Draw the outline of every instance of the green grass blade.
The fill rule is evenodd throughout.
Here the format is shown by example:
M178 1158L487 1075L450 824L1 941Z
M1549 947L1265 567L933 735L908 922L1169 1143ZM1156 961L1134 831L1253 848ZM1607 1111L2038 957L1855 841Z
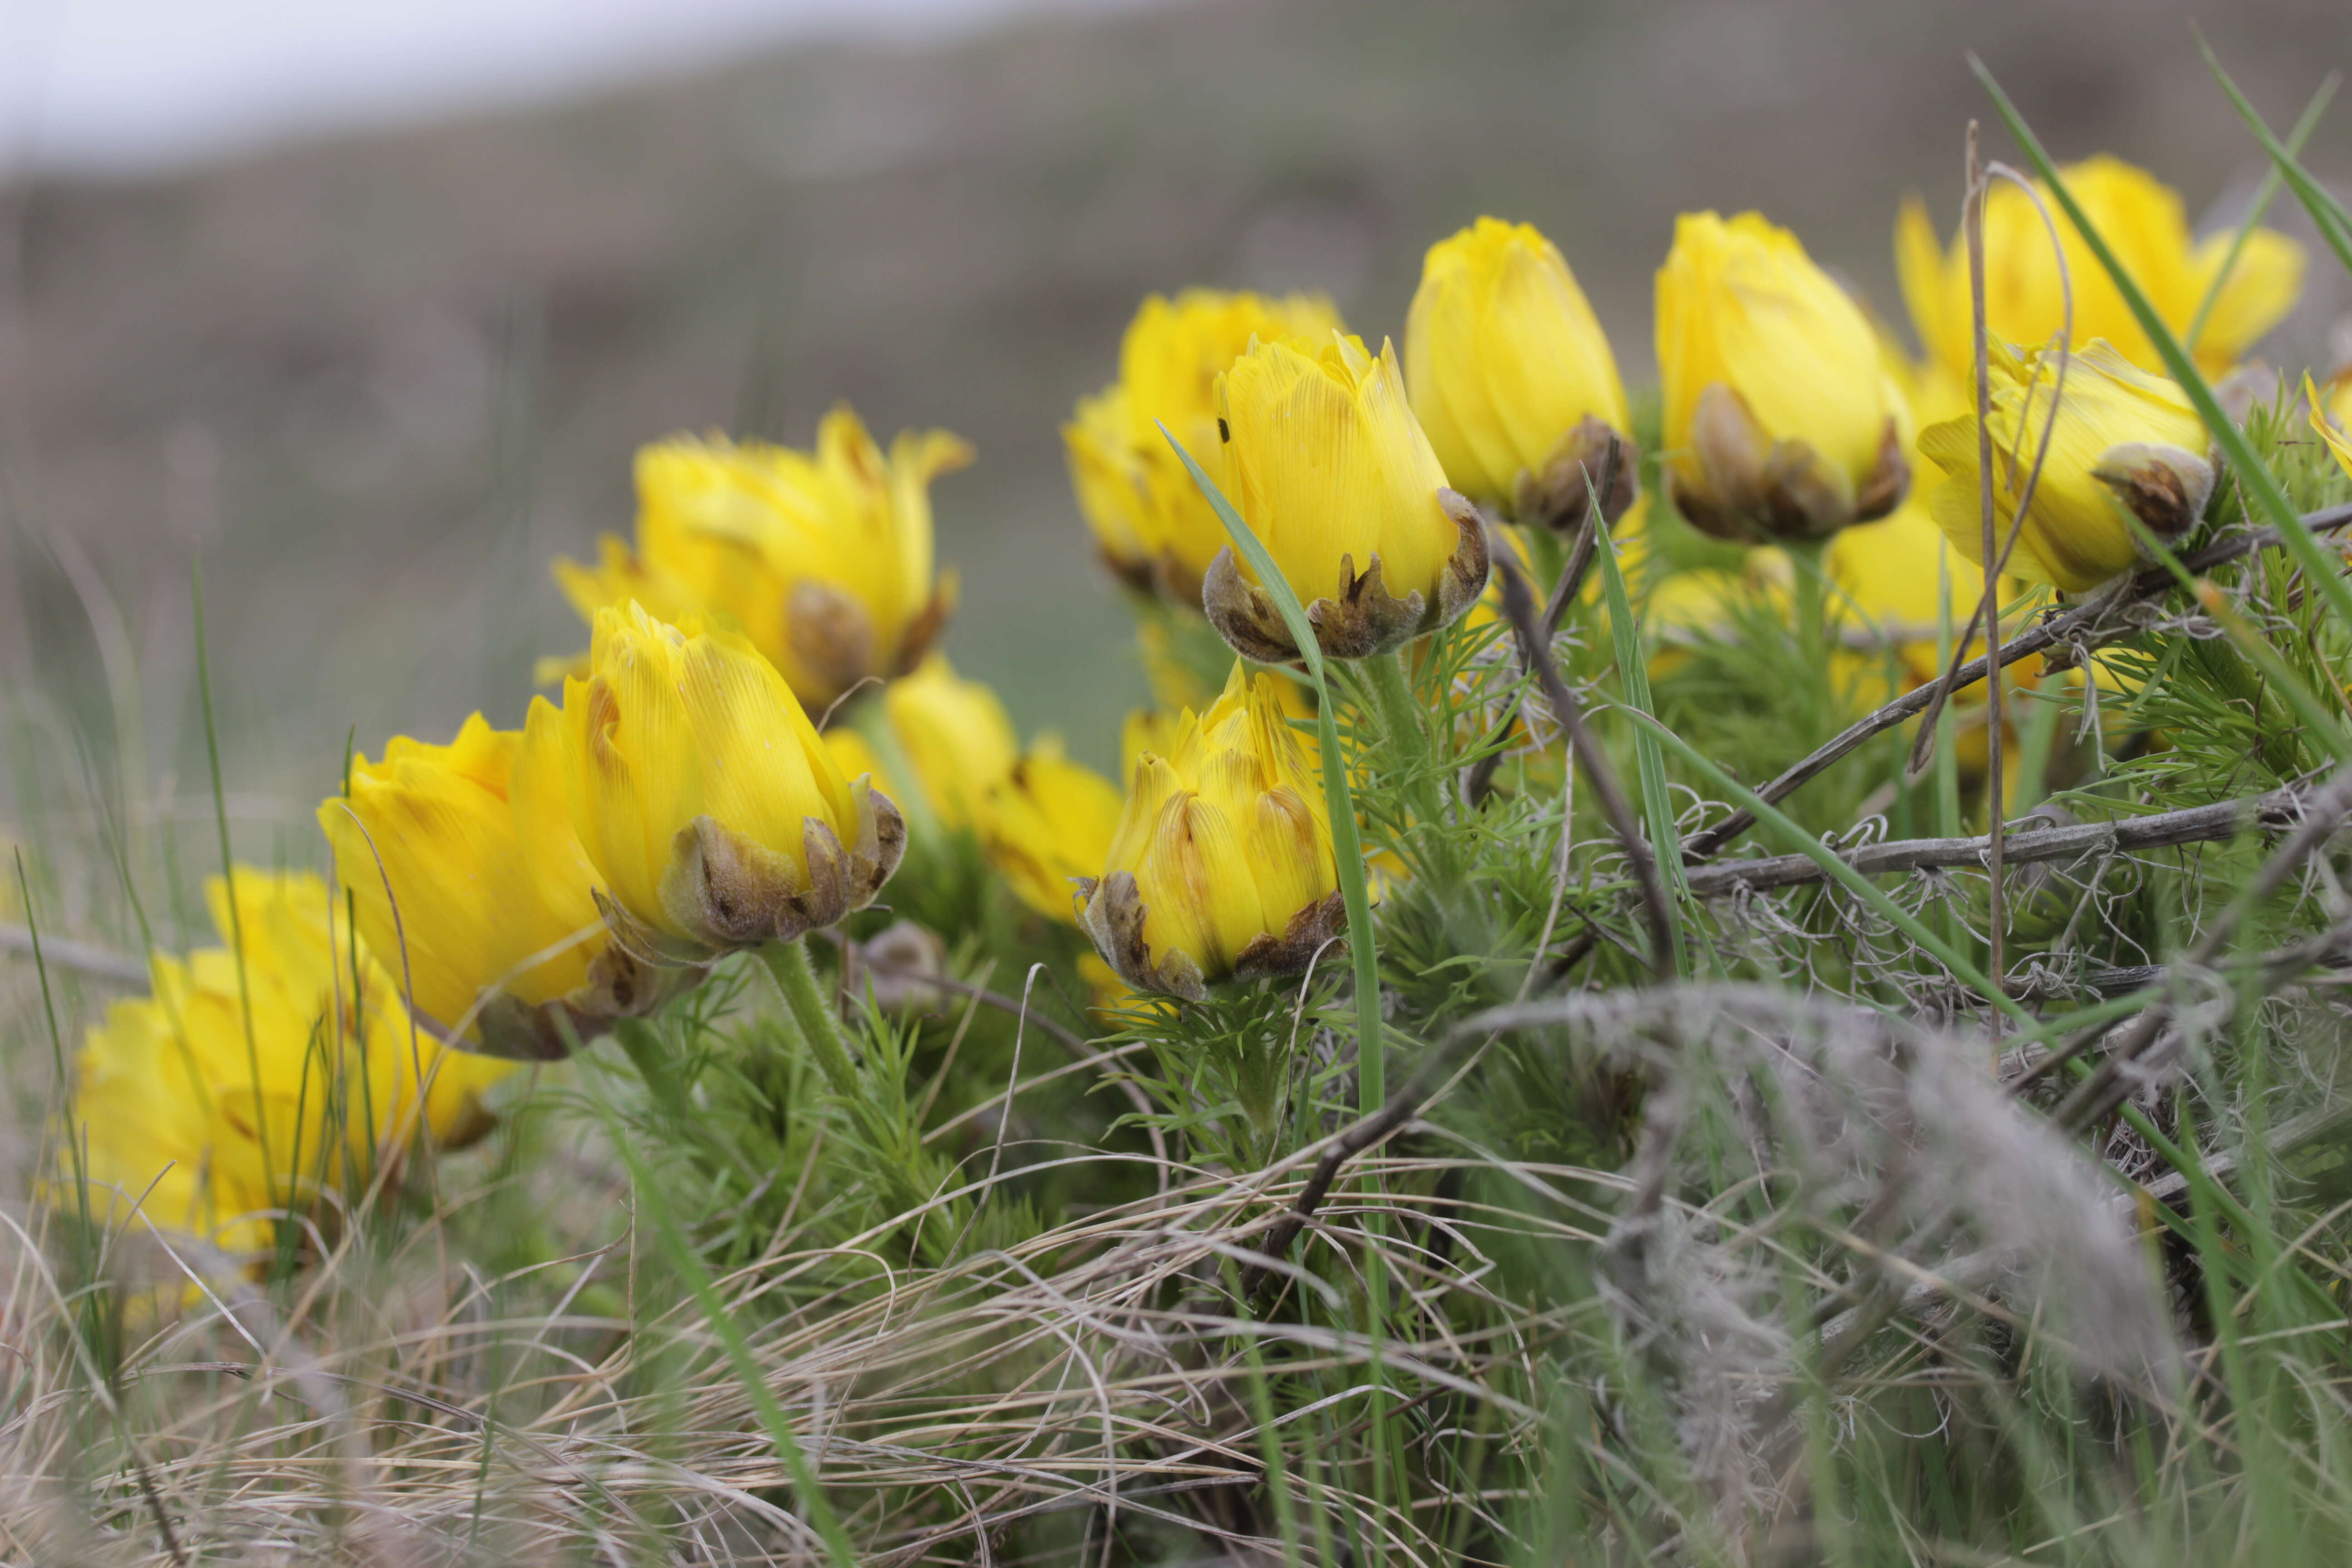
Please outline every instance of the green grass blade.
M581 1081L589 1088L595 1110L629 1173L640 1218L649 1222L656 1248L692 1298L720 1343L761 1426L769 1437L834 1568L857 1568L859 1560L836 1513L824 1493L783 1409L741 1330L671 1210L656 1176L610 1100L596 1066L584 1063Z
M1369 1115L1385 1101L1385 1080L1378 959L1371 926L1363 855L1334 717L1334 703L1324 660L1304 609L1265 546L1185 448L1163 425L1160 427L1276 607L1299 650L1318 695L1320 761L1355 976L1359 1045L1359 1110Z
M2273 172L2284 179L2347 271L2352 271L2352 215L2326 190L2302 169L2294 150L2279 142L2259 113L2221 64L2200 30L2196 37L2206 64L2273 162Z
M266 1194L272 1207L278 1204L278 1168L271 1157L268 1116L254 1022L247 953L235 877L235 864L227 822L215 714L209 675L207 638L200 563L191 562L194 653L220 854L226 887L230 931L219 933L228 938L235 955L241 1014L248 1062L257 1141L262 1157Z
M2221 266L2210 281L2183 338L2184 347L2193 353L2207 321L2253 231L2260 226L2282 184L2282 167L2275 163L2267 171ZM2331 73L2312 98L2292 131L2283 151L2287 163L2292 163L2316 126L2339 85L2340 78ZM2240 100L2240 109L2259 125L2259 117L2253 117L2251 105ZM2218 72L2219 67L2209 47L2205 51L2207 60ZM2225 87L2234 89L2223 77Z
M2284 545L2345 626L2352 630L2352 585L2345 581L2339 565L2305 525L2273 475L2237 424L2221 408L2210 384L2074 197L2050 156L1981 60L1971 56L1970 64L2020 146L2107 274L2176 381L2193 404L2256 509L2278 532Z
M1647 728L1637 726L1634 732L1636 769L1654 858L1668 889L1669 952L1677 978L1686 973L1687 963L1680 931L1689 895L1678 830L1668 791L1663 753L1656 739ZM1596 515L1594 521L1598 533L1594 560L1601 574L1624 704L1645 719L1655 719L1641 626L1635 616L1606 521Z

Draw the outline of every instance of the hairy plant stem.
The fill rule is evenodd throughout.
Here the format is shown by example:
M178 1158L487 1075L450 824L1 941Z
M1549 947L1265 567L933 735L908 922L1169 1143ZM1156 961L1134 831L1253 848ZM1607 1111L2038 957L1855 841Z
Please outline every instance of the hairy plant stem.
M835 1093L847 1100L856 1101L863 1089L839 1016L817 981L803 939L786 942L770 942L758 949L758 956L780 991L799 1031Z
M1388 771L1399 777L1417 824L1433 825L1444 813L1427 766L1431 741L1423 709L1414 694L1406 663L1412 645L1393 654L1376 656L1355 663L1374 720L1390 754Z

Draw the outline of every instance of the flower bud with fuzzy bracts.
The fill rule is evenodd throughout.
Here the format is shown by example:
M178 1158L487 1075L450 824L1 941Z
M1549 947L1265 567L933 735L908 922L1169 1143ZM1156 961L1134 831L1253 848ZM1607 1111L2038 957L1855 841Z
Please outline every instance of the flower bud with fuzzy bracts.
M1823 540L1846 525L1886 516L1903 500L1910 477L1898 430L1899 394L1883 369L1878 337L1861 307L1811 261L1794 237L1751 212L1726 220L1710 211L1678 218L1673 248L1656 279L1657 345L1664 409L1664 484L1680 512L1703 531L1727 540L1797 542Z
M1232 492L1217 433L1216 378L1255 342L1321 343L1341 324L1328 300L1311 294L1276 297L1192 288L1171 300L1155 294L1143 303L1122 338L1118 381L1095 397L1082 399L1063 432L1075 490L1106 563L1124 581L1192 610L1201 606L1202 575L1227 540L1223 525L1161 432L1171 431L1227 495Z
M971 460L970 445L944 432L900 433L886 456L854 413L841 405L824 417L813 453L752 441L679 437L644 447L636 460L639 512L635 550L608 536L593 566L559 560L555 576L583 616L635 602L673 625L692 615L740 633L776 666L805 706L820 711L869 679L889 679L913 669L936 638L953 605L953 579L935 580L929 482Z
M1570 530L1581 525L1591 500L1591 489L1610 478L1601 512L1613 524L1636 499L1639 455L1630 439L1626 399L1609 343L1559 251L1531 226L1485 217L1429 249L1405 330L1404 360L1411 404L1451 485L1477 501L1508 507L1519 521Z
M379 763L355 758L347 795L330 797L317 810L366 942L413 988L418 1021L457 1047L508 1058L555 1058L621 1017L646 1012L674 992L685 973L650 969L612 942L594 899L595 879L573 831L563 791L558 715L541 700L529 733L495 731L477 713L445 747L395 736Z
M792 940L866 906L898 864L906 830L896 807L864 779L849 782L777 670L745 639L721 630L665 625L634 605L596 612L587 678L566 680L561 719L566 795L574 828L596 877L606 916L633 952L695 962L724 951Z
M1237 664L1223 693L1204 714L1183 714L1170 752L1139 755L1101 879L1085 883L1079 924L1119 978L1139 989L1198 1001L1213 983L1297 973L1345 929L1328 822L1315 770L1288 728L1273 675L1253 675Z
M2070 358L2044 463L2008 563L2011 575L2081 593L2143 563L2126 512L2167 543L2183 537L2200 518L2217 479L2203 423L2176 383L2138 370L2106 342L2095 342ZM2050 420L2058 366L2055 350L2018 354L1995 342L1989 364L1997 543L2007 540L2016 521L2017 506ZM1980 566L1983 552L1978 428L1973 413L1929 426L1919 434L1919 450L1945 472L1927 496L1933 517L1959 553Z
M1284 343L1260 343L1218 379L1220 426L1232 486L1225 493L1298 597L1324 656L1360 659L1389 652L1450 624L1467 610L1486 585L1489 565L1485 529L1473 505L1452 489L1409 405L1392 345L1373 357L1356 339L1337 333L1312 353ZM1227 547L1210 563L1202 600L1212 624L1243 657L1271 664L1297 657L1288 627L1251 569Z

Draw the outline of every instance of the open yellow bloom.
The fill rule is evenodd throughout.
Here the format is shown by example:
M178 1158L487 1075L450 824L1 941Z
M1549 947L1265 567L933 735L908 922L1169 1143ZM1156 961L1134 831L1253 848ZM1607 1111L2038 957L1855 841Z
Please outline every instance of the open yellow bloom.
M1638 455L1626 437L1629 422L1625 396L1608 342L1559 251L1531 226L1484 217L1429 249L1405 330L1404 359L1411 404L1451 485L1476 500L1508 505L1521 521L1571 527L1583 521L1590 490L1614 462L1614 480L1602 510L1613 522L1636 495Z
M1066 758L1057 737L1041 737L984 795L979 826L992 862L1021 901L1043 914L1076 924L1076 884L1101 871L1123 808L1119 789L1094 770Z
M439 1035L460 1031L462 1045L500 1056L553 1058L566 1054L565 1022L573 1039L592 1038L617 1017L646 1011L668 994L667 979L613 945L594 899L595 878L572 828L563 788L561 724L554 709L540 703L530 733L496 731L476 713L446 747L395 736L380 763L355 758L348 795L324 800L316 815L335 853L338 877L354 902L363 940L413 990L416 1012Z
M1336 333L1314 353L1281 342L1259 344L1218 379L1218 401L1232 488L1225 492L1307 611L1324 655L1340 658L1374 657L1450 623L1467 609L1486 584L1489 566L1485 530L1467 500L1446 487L1444 475L1407 401L1393 346L1374 357L1354 338ZM1227 547L1211 563L1202 600L1211 621L1239 653L1261 662L1283 662L1297 656L1290 633L1251 571Z
M2181 537L2200 518L2216 479L2202 421L2174 382L2139 371L2105 342L2094 342L2069 363L2047 458L2008 565L2012 575L2074 592L2091 589L2143 559L2126 519L2126 510L2165 542ZM2017 504L2049 422L2058 366L2054 350L2018 354L1993 342L1990 367L1997 542L2006 540L2017 516ZM1947 475L1927 496L1933 516L1961 555L1983 564L1978 423L1971 414L1929 426L1919 435L1919 449Z
M266 1247L274 1228L267 1211L283 1208L332 1223L331 1197L355 1198L383 1160L399 1160L416 1132L441 1145L467 1141L488 1123L478 1096L511 1068L506 1064L452 1051L411 1030L397 982L333 912L338 901L318 876L235 869L235 920L224 879L211 879L205 891L217 930L243 934L243 966L232 948L202 948L185 960L152 955L153 995L117 1001L78 1053L74 1136L86 1143L92 1217L121 1226L136 1205L148 1221L242 1255Z
M904 826L894 805L865 782L849 782L776 669L744 639L721 630L665 625L635 605L595 612L588 677L566 680L560 722L565 792L572 825L612 915L644 932L683 942L692 956L798 937L868 904L895 868L904 847Z
M2144 171L2103 154L2061 171L2068 188L2168 329L2185 335L2234 243L2234 228L2193 241L2179 195ZM1984 212L1988 336L2014 345L2051 345L2066 322L2059 256L2032 199L2006 181L1993 184ZM1953 376L1969 379L1973 363L1969 272L1963 237L1941 247L1923 204L1906 201L1898 218L1895 247L1905 298L1924 348ZM2292 309L2300 290L2305 260L2301 246L2273 230L2256 228L2232 267L2192 350L2201 368L2212 374L2226 371ZM2037 182L2056 226L2073 296L2074 347L2104 339L2138 369L2160 374L2162 362L2113 282L2071 221Z
M1135 988L1198 1000L1216 982L1298 973L1344 926L1336 866L1319 780L1286 722L1274 675L1254 676L1238 663L1223 692L1204 714L1183 714L1171 752L1139 758L1100 879L1087 885L1079 922L1110 967Z
M1661 375L1665 486L1679 510L1697 527L1720 538L1808 542L1888 514L1903 499L1910 477L1898 432L1899 393L1883 369L1878 337L1862 308L1811 260L1795 237L1751 211L1726 220L1710 211L1679 217L1672 250L1656 277L1657 351Z
M933 479L971 461L970 445L944 432L900 433L886 457L852 410L838 405L822 420L813 453L758 442L679 437L641 448L635 463L639 509L635 550L607 535L594 566L559 559L555 577L583 616L635 601L671 624L695 615L740 632L776 666L804 704L821 710L868 678L889 678L913 668L942 627L952 603L953 580L935 581L932 515L928 488Z
M2336 376L2330 385L2331 395L2324 395L2305 374L2305 392L2312 427L2347 474L2352 477L2352 372Z
M1215 379L1256 342L1319 344L1341 325L1328 300L1314 295L1266 296L1191 288L1171 300L1156 294L1146 300L1122 337L1118 380L1097 397L1082 399L1063 432L1076 497L1107 563L1125 580L1189 606L1199 606L1202 576L1227 540L1223 527L1168 442L1165 426L1229 496L1232 492L1216 429Z

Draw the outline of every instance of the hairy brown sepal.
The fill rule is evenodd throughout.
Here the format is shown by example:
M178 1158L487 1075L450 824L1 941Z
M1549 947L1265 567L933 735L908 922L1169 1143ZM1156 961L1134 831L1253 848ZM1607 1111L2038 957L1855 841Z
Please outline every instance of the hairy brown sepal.
M863 778L852 786L856 807L856 842L845 847L832 826L816 817L804 818L802 831L805 869L789 857L739 836L708 815L698 818L677 833L660 891L667 916L710 953L790 941L831 924L871 902L903 856L907 831L895 805Z
M510 1060L549 1061L565 1058L574 1047L603 1037L620 1018L647 1016L707 978L710 963L680 956L649 957L645 935L633 932L633 942L615 940L594 960L583 984L562 998L533 1005L504 994L484 1003L476 1018L479 1039L448 1038L451 1047Z
M946 581L906 626L896 647L885 659L870 614L861 601L829 584L804 579L791 590L785 610L785 639L794 656L824 690L803 694L804 700L833 700L875 677L896 678L910 673L935 643L953 611L953 583Z
M2216 482L2214 463L2181 448L2163 444L2126 443L2109 449L2091 472L2158 539L2168 542L2185 535L2201 518Z
M1563 437L1538 469L1522 469L1517 477L1512 500L1514 519L1568 534L1579 530L1596 501L1595 489L1607 485L1597 497L1603 521L1613 526L1638 499L1640 451L1635 442L1589 414Z
M1376 552L1360 574L1351 553L1341 556L1337 595L1307 602L1304 610L1324 657L1359 660L1386 653L1452 623L1468 609L1485 587L1491 564L1484 525L1474 505L1457 492L1441 488L1437 500L1457 529L1458 546L1441 572L1433 600L1416 588L1399 598L1386 589L1381 559ZM1285 663L1300 654L1271 596L1244 575L1229 545L1212 563L1203 580L1202 603L1211 623L1242 657L1262 663Z
M1702 390L1694 415L1689 447L1700 471L1697 479L1670 468L1666 481L1668 495L1683 516L1703 532L1734 542L1806 542L1822 541L1846 526L1891 514L1908 491L1910 472L1894 421L1887 419L1874 466L1856 489L1808 443L1801 439L1772 440L1757 424L1744 398L1726 383L1712 383Z
M1253 939L1237 957L1234 978L1243 980L1284 977L1304 973L1326 948L1344 941L1347 921L1342 893L1336 891L1297 911L1280 938L1267 931Z
M1121 870L1100 879L1079 879L1077 921L1106 963L1133 989L1195 1002L1206 999L1206 987L1197 962L1179 949L1156 961L1144 934L1145 909L1132 873Z

